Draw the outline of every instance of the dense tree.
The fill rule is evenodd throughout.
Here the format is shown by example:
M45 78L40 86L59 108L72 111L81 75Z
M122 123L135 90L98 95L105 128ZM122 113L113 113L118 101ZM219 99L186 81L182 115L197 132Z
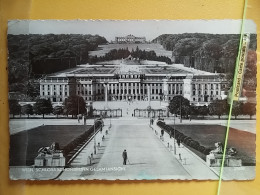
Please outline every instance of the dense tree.
M247 56L247 62L245 67L245 71L243 83L243 88L248 91L255 91L256 89L256 81L257 65L256 67L257 61L257 56L256 51L250 50L249 49Z
M257 104L248 102L244 104L243 105L243 109L242 107L243 113L243 114L251 116L250 117L251 120L252 118L252 116L256 114L256 105Z
M171 64L171 59L165 56L157 56L155 52L156 51L150 51L140 50L137 45L136 50L129 51L128 48L122 49L115 49L111 50L103 56L98 57L96 56L92 57L91 59L93 63L100 61L106 61L126 58L130 56L130 55L134 58L140 60L140 59L145 60L161 61L167 63L167 64Z
M65 99L64 106L64 112L65 114L75 116L79 114L85 114L86 110L86 104L84 99L82 98L84 97L74 95L73 96L69 96L69 97Z
M19 93L24 95L24 100L29 101L35 100L39 95L39 85L37 82L33 82L43 75L70 68L78 64L85 64L89 62L89 57L88 55L89 51L95 50L98 46L98 45L108 43L105 38L98 35L60 34L59 35L53 34L40 35L36 34L22 35L14 35L8 34L8 44L9 56L8 61L9 87L9 91Z
M33 107L34 113L38 114L42 114L43 116L44 119L45 114L49 114L52 113L53 108L50 99L46 100L47 99L39 99L37 100L36 101L36 102Z
M242 108L243 104L242 103L238 101L234 101L233 103L232 110L232 115L236 117L234 118L237 119L237 116L243 114L243 112Z
M212 115L217 115L220 120L220 117L225 114L227 114L228 110L228 105L227 100L217 100L213 101L210 105L209 103L208 109L209 107L209 114Z
M22 113L27 115L27 119L28 118L30 117L28 116L33 114L33 106L31 104L27 104L23 106L22 105L21 111Z
M152 42L156 43L160 43L165 49L173 52L174 59L176 63L181 63L188 67L190 66L199 69L212 72L216 71L220 73L234 73L234 67L238 51L239 35L233 34L226 34L222 35L218 34L212 34L190 33L185 33L183 34L164 34L157 37ZM249 52L249 56L251 56L250 51L251 49L254 53L256 49L256 34L251 34L250 39Z
M202 116L203 118L210 113L209 112L209 111L207 106L205 105L203 106L198 106L198 114Z
M58 119L58 115L64 114L63 113L64 111L62 106L55 106L53 109L53 114L55 114Z
M185 97L178 95L180 96L176 96L171 100L170 100L168 108L170 113L175 114L179 114L182 119L182 116L186 116L187 117L190 113L190 103L188 99L184 98Z
M21 113L21 107L18 102L18 100L12 99L10 99L9 102L9 113L13 115L13 119L14 117L14 116Z

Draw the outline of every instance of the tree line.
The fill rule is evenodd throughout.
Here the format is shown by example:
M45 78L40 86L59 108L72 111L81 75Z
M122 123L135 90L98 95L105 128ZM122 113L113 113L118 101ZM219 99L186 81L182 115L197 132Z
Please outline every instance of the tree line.
M31 114L32 115L36 114L37 115L42 115L42 119L46 115L53 114L57 116L57 119L59 115L65 115L69 116L70 115L75 118L78 114L91 116L93 114L93 110L91 107L90 109L88 113L87 114L86 104L85 100L80 96L73 95L66 98L62 105L53 107L52 102L48 99L37 99L35 103L33 105L29 104L26 104L22 106L19 104L18 100L12 99L9 100L9 112L12 116L13 119L15 115L19 115L23 114L28 116L26 117L29 118Z
M108 43L105 38L98 35L64 34L52 34L40 35L36 34L20 35L13 35L9 34L8 37L8 69L9 91L19 93L29 98L36 97L31 94L34 93L39 94L37 90L38 86L38 83L33 81L45 74L49 74L55 72L74 67L79 64L85 64L89 62L89 51L96 50L98 45ZM26 90L30 87L35 90Z
M206 116L216 116L220 119L221 116L230 114L229 113L230 106L227 101L228 100L216 100L212 102L207 106L206 105L202 106L198 106L190 105L190 101L182 96L175 96L169 103L168 109L171 114L175 114L181 116L181 118L194 118L200 116L203 118ZM256 113L256 105L257 104L248 102L244 103L238 101L234 101L232 109L232 114L235 118L236 120L239 115L248 115L251 119Z
M13 99L9 100L9 112L12 116L24 114L29 118L29 116L35 114L40 115L44 118L45 115L48 114L61 115L70 115L75 118L79 114L86 114L91 117L93 113L93 109L92 106L87 114L86 104L85 100L80 96L72 95L74 96L70 96L64 101L62 106L57 106L53 107L50 99L40 99L36 100L35 105L27 104L21 107L18 101ZM190 101L182 96L175 96L169 103L168 109L170 113L178 115L184 118L192 118L200 116L203 118L206 116L218 116L219 120L222 115L228 115L230 106L226 100L216 100L211 103L207 106L198 106L190 105ZM256 104L248 102L244 103L235 101L233 104L232 115L236 118L240 115L248 115L251 119L256 113Z
M138 60L146 60L159 61L164 62L168 64L171 64L171 59L165 56L157 56L155 51L147 51L139 49L138 45L135 50L133 48L130 52L128 49L128 48L115 49L111 50L103 56L97 57L98 56L94 56L89 60L91 64L94 64L101 61L108 61L113 60L124 59L130 56Z

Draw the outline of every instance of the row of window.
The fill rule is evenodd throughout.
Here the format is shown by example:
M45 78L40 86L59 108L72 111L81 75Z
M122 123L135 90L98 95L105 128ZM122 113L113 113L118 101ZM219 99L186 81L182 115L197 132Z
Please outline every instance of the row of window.
M62 90L62 86L64 86L64 89L67 90L67 85L56 85L58 86L55 85L41 85L43 92L45 89L50 90L51 86L53 86L54 91L55 90L58 89Z
M140 78L140 75L120 75L120 78L125 79L136 79Z
M42 93L42 96L49 95L47 96L52 95L54 95L55 96L59 94L57 92L53 92L53 94L52 94L48 91L46 94L44 90ZM66 90L64 93L64 96L67 96L68 94ZM61 91L60 91L59 95L62 96L63 95Z
M218 100L218 98L209 97L211 98L207 97L209 98L199 98L201 97L197 98L199 99L193 98L194 103L195 101L202 102L209 102L215 100L213 99Z
M197 94L196 93L196 91L193 91L193 95L205 95L209 95L207 91L203 91L205 92L203 93L204 92L199 90ZM214 92L212 91L210 91L210 95L214 95ZM219 95L219 91L216 91L215 95Z
M203 85L204 85L204 89L208 89L208 86L209 84L197 84L199 91L201 89ZM219 84L211 84L210 85L210 89L214 90L212 89L214 89L214 85L216 86L216 89L219 89ZM195 89L196 89L196 84L192 84L192 88Z

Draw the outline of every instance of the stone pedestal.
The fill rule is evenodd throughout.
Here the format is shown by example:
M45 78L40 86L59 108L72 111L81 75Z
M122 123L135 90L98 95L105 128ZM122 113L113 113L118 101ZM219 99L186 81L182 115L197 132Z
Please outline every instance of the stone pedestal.
M223 155L221 154L210 154L206 156L206 162L208 166L213 167L221 167ZM236 157L232 156L226 155L224 163L224 166L229 167L238 167L242 166L242 160Z
M62 152L55 152L52 154L39 154L34 160L34 165L38 167L48 166L55 167L65 166L65 157L64 157Z

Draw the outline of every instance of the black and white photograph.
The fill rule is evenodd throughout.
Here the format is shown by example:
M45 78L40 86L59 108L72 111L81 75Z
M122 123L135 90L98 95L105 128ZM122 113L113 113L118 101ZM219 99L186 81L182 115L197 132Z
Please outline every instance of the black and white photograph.
M223 164L222 180L251 180L255 178L256 159L255 155L256 147L256 54L257 40L255 23L249 19L245 21L245 34L240 34L241 20L9 20L8 25L8 43L9 121L10 140L9 159L9 176L11 180L166 180L219 180ZM237 75L235 71L238 64L239 79L234 79ZM240 62L237 57L242 43ZM233 98L233 88L236 88L236 98ZM227 128L229 133L225 144Z

